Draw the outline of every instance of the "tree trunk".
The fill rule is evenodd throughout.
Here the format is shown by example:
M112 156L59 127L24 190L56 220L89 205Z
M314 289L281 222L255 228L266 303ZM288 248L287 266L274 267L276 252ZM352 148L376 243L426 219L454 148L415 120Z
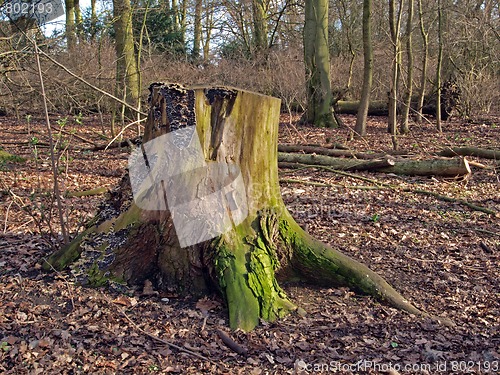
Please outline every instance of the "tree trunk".
M115 189L91 225L68 246L53 254L43 268L61 269L72 263L73 272L80 282L101 285L115 281L141 284L147 279L154 281L157 287L198 295L217 289L224 297L229 307L230 327L251 330L263 319L271 322L296 308L278 285L277 276L313 282L323 285L348 285L414 314L424 314L401 296L381 277L358 262L312 238L300 228L287 211L280 195L277 164L277 143L280 103L278 99L230 88L187 88L177 85L153 84L150 88L150 108L142 149L133 153L129 161L131 188L127 178L123 179L120 187Z
M91 41L94 41L96 35L98 31L97 28L98 20L96 6L97 0L91 0L90 19L90 33Z
M267 0L252 0L253 26L253 40L255 48L257 52L265 51L268 46L268 38L267 15Z
M278 151L284 153L302 153L315 154L338 157L348 157L358 159L368 159L366 160L379 159L384 158L388 156L401 155L407 156L409 152L403 151L399 151L387 153L388 152L356 152L352 150L346 149L334 149L325 147L309 145L287 144L278 144Z
M132 26L132 14L130 0L113 0L114 23L115 37L116 42L115 47L117 61L116 74L117 84L116 96L125 99L131 106L138 106L140 96L139 79L139 72L137 68L137 63Z
M397 108L398 90L400 75L401 56L400 55L401 50L399 33L400 29L402 15L402 11L404 0L400 0L399 7L396 17L396 4L395 0L389 0L389 22L391 39L393 46L393 56L390 87L388 108L389 112L388 119L388 132L391 134L391 138L394 150L397 150Z
M409 121L410 117L411 101L413 89L413 50L412 41L413 19L413 0L408 0L408 10L406 30L406 43L407 65L406 91L403 106L403 110L400 130L402 134L407 134L409 131Z
M428 53L428 32L426 32L424 24L424 18L422 6L422 0L418 0L419 14L419 24L423 47L422 56L422 69L420 81L420 85L418 94L417 105L417 115L416 122L421 124L423 116L423 111L427 77Z
M444 176L448 177L463 176L471 173L470 167L466 158L441 159L441 158L426 160L405 160L407 159L395 160L388 156L379 159L369 160L364 160L330 157L332 156L309 154L279 153L278 161L286 163L298 163L304 165L317 165L328 166L338 170L373 170L379 172L407 175L430 176Z
M379 101L370 101L368 106L368 110L367 115L372 116L388 116L389 111L388 110L388 101L383 101L377 100ZM336 104L337 112L340 114L346 114L357 115L360 109L360 101L338 101Z
M441 2L442 1L438 0L438 51L436 71L436 77L435 81L436 89L436 125L438 132L442 132L442 128L441 101L441 75L443 55L443 18L442 11Z
M398 71L397 67L399 36L399 29L396 28L396 20L395 11L396 4L395 0L389 0L389 11L388 11L390 35L392 45L391 68L391 77L389 85L388 100L388 133L395 137L396 133L397 113L397 105L396 107L397 99L397 89Z
M65 29L67 46L67 50L71 52L75 50L77 42L76 32L75 15L75 7L74 0L65 0L66 18Z
M438 153L438 155L447 157L462 156L471 156L483 158L490 159L500 160L500 150L488 149L480 148L471 146L469 147L449 147L442 151Z
M194 32L193 30L194 35L193 42L192 57L194 60L198 60L200 56L200 51L202 36L202 20L203 0L196 0L195 3L194 27Z
M338 125L333 113L332 102L333 98L332 94L330 78L330 62L328 38L328 0L307 0L305 10L305 20L303 34L304 54L304 58L306 73L306 85L307 107L302 120L307 123L322 127L332 127Z
M367 119L369 107L372 82L373 64L373 52L371 36L371 0L363 0L363 40L364 62L364 70L362 94L357 114L355 128L355 132L358 137L362 137L366 136Z
M383 158L370 160L361 160L349 158L341 158L323 155L311 154L306 154L288 153L280 152L278 156L278 161L286 163L297 163L309 165L318 165L329 166L335 169L342 170L376 170L385 167L394 166L395 162L391 157L387 156Z
M75 23L75 28L77 37L79 42L80 42L83 35L84 30L83 29L84 25L83 24L83 19L80 4L80 0L73 0L74 2Z
M203 59L206 63L209 59L211 38L214 25L213 17L214 15L214 6L205 6L205 33L202 44L203 46Z

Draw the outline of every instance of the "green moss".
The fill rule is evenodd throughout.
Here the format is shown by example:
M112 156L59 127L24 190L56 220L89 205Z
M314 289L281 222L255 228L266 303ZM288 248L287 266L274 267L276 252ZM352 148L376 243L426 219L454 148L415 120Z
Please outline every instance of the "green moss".
M0 165L3 165L7 163L8 162L21 163L26 161L27 160L19 156L11 154L6 151L2 149L0 149Z
M218 283L226 299L229 310L230 325L233 329L238 328L248 331L254 328L261 319L272 321L285 315L296 308L289 300L276 281L275 272L279 266L274 243L270 241L275 230L273 226L265 226L269 223L278 223L271 218L261 216L252 221L249 219L238 226L231 232L224 235L214 243L215 249L215 266L218 277ZM264 224L266 230L262 229Z
M86 271L87 275L88 285L94 287L99 287L108 285L109 281L120 284L126 285L123 279L113 274L109 271L100 269L98 263L95 263Z
M42 262L42 268L46 271L50 271L54 269L59 271L64 269L73 262L80 256L81 250L80 246L86 235L93 233L95 228L91 228L83 232L73 239L69 245L63 247L59 250L54 253L47 259Z
M141 218L141 214L142 210L136 205L132 204L130 208L119 216L114 223L114 229L116 232L129 226L129 225L139 223Z

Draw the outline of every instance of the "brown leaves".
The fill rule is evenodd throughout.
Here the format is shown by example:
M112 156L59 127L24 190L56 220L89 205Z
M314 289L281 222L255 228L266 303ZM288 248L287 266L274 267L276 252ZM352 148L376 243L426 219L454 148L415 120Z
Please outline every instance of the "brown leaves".
M134 307L138 302L135 298L131 298L123 295L120 295L111 302L115 303L115 304L127 307Z
M221 307L221 303L213 299L209 299L208 297L205 297L201 299L196 303L196 308L198 309L205 315L210 311Z
M283 185L284 198L294 217L314 235L373 267L409 299L423 309L453 319L458 327L448 329L431 320L416 318L375 302L346 288L321 288L299 285L285 285L284 290L302 310L273 322L264 322L251 333L228 331L227 312L221 299L211 296L196 300L186 299L158 290L148 281L133 294L117 294L104 289L89 289L74 285L71 274L63 272L56 276L42 274L36 265L49 251L48 245L37 235L31 217L13 203L7 218L7 233L3 234L7 208L13 199L0 184L0 373L128 373L231 374L300 373L300 365L347 365L367 360L382 364L425 363L473 360L479 362L500 360L497 341L500 322L499 282L500 238L498 219L429 197L386 191L334 188L305 185ZM498 171L478 170L468 182L360 174L404 187L417 185L444 195L456 196L498 210ZM66 182L69 190L89 189L102 184L115 185L126 161L127 153L116 149L105 153L75 153ZM450 124L442 135L418 126L411 135L401 139L400 145L414 153L425 154L466 135L479 143L495 139L473 125ZM16 170L0 171L0 176L26 203L39 178L32 158ZM313 143L346 142L349 130L301 127L288 133L282 126L283 136ZM384 151L390 144L383 123L370 120L369 136L365 141L347 141L350 148L364 151L367 147ZM357 186L367 183L352 178L309 170L293 172L293 179ZM70 220L91 216L101 197L70 198L78 204L78 210L70 212ZM228 348L216 331L221 330L247 352L245 357ZM151 338L148 333L210 359L202 360ZM12 124L10 129L19 133L0 132L0 140L22 135L23 127ZM51 190L46 167L40 163L42 188ZM29 147L23 147L20 153L28 159L32 156ZM88 125L89 134L99 129L98 125ZM354 118L346 118L345 122L352 126ZM378 373L369 369L363 373Z

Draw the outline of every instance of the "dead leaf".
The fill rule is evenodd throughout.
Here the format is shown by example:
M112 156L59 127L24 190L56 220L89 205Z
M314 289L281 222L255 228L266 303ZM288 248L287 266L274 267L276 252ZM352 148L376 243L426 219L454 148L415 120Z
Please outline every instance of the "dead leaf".
M205 314L210 311L220 306L220 304L216 301L205 297L203 298L198 300L196 304L196 308L200 310L201 310L201 312Z
M111 301L114 303L118 305L120 305L128 307L132 306L131 298L123 295L119 295L118 297ZM137 304L137 301L136 302Z

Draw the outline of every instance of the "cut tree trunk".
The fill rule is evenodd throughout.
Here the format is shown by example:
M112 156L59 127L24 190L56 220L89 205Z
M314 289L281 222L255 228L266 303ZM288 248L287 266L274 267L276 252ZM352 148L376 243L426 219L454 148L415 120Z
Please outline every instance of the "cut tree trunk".
M462 156L471 156L489 159L493 159L500 160L500 150L487 149L475 147L449 147L442 151L438 153L438 155L447 157Z
M374 170L395 165L394 159L388 156L384 158L371 160L362 160L347 158L338 158L329 156L313 154L308 154L286 153L280 152L278 156L278 161L288 163L297 163L309 165L320 165L329 166L335 169L344 170Z
M350 157L358 159L381 159L390 156L407 156L410 154L405 151L393 151L393 150L386 152L357 152L352 150L346 149L334 149L325 147L308 145L282 144L278 144L278 152L289 153L301 153L316 154L337 157Z
M451 177L469 175L471 171L468 161L464 158L439 158L427 160L423 160L393 159L389 156L380 159L370 160L366 160L339 158L329 156L312 154L279 153L278 160L281 163L287 163L288 167L293 166L293 163L297 163L297 166L304 165L319 165L328 166L340 170L373 170L379 172L399 174L404 175L427 176L438 176Z
M344 114L357 115L360 101L338 101L335 105L335 111L339 114ZM388 116L389 112L388 102L380 100L379 101L371 101L368 110L368 116ZM436 116L436 107L435 103L429 103L422 106L419 112L419 104L415 102L411 102L411 114L417 113L417 118L419 118L418 114L421 110L423 116L424 115ZM451 104L445 110L442 105L442 111L441 118L446 121L456 109L456 105ZM430 96L425 98L426 102L429 101L436 96ZM401 108L397 107L397 112L401 113Z
M158 161L165 155L184 155L183 164L172 165L182 172L173 178L162 180L138 191L132 201L131 186L137 183L133 174L123 179L119 187L111 192L110 196L86 231L75 238L70 245L53 254L44 265L45 269L70 267L80 282L96 285L123 283L142 284L149 279L158 288L199 295L216 290L224 297L228 307L230 326L248 331L254 328L261 319L272 321L296 309L278 284L277 277L298 279L323 285L347 285L413 314L427 315L408 302L381 277L357 261L314 239L301 229L288 212L280 195L277 162L277 143L280 103L278 99L231 88L184 87L172 84L153 84L150 88L150 108L142 151L134 154L149 170L145 181L164 164ZM170 188L178 185L177 193L196 193L185 196L200 204L222 185L239 178L245 189L237 191L231 203L226 193L225 216L234 222L222 233L207 239L199 229L190 234L200 236L201 242L182 247L181 243L186 243L185 228L177 225L179 210L177 194L172 197ZM196 149L190 154L182 154L182 147L198 140L205 167L194 168ZM164 136L173 136L175 147L170 144L163 149L156 144L156 153L151 151L150 142ZM204 225L211 226L220 212L202 212ZM191 140L177 137L177 129L193 130ZM157 210L144 209L145 202L156 203ZM208 173L219 164L218 175ZM160 193L157 201L151 199L155 191ZM186 222L187 230L197 223ZM248 214L238 217L235 213L244 211Z
M346 114L357 115L360 102L358 101L338 101L336 104L336 109L338 113L342 114ZM368 116L388 116L388 106L386 101L370 101L368 108Z

